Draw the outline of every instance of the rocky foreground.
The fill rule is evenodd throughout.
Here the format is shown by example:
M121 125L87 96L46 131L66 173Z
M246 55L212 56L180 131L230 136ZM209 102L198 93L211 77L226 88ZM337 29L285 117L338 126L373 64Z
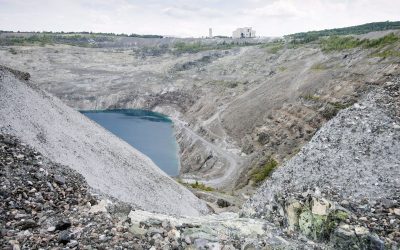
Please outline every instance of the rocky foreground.
M258 249L266 247L275 248L289 248L296 249L301 246L306 246L310 248L317 245L306 239L299 241L285 239L278 228L262 220L244 218L240 218L234 213L196 217L174 217L137 210L136 211L128 204L110 200L106 197L94 194L82 176L68 167L53 163L36 151L18 140L14 137L6 134L0 134L0 180L2 184L0 188L0 214L1 228L0 249L66 249L186 249Z
M334 249L399 249L400 245L400 78L397 77L379 87L375 87L353 106L341 112L320 129L308 144L298 154L276 171L244 206L243 215L262 218L287 227L287 232L297 231L316 241L325 242Z

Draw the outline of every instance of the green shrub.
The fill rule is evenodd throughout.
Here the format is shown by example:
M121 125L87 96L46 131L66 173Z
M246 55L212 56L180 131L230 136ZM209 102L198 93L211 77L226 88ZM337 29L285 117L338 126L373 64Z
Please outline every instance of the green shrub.
M328 120L333 118L340 110L350 107L353 103L347 103L333 102L329 102L323 109L321 112L321 114L324 118Z
M261 168L257 168L252 171L251 176L251 180L253 180L256 185L261 183L262 182L268 177L270 176L273 171L278 166L278 162L274 159L270 157L269 157L266 162Z
M198 189L204 191L211 192L209 191L214 191L214 188L206 186L205 184L201 183L200 184L197 180L195 183L188 184L191 185L189 186L195 189Z
M180 179L175 180L182 185L196 189L209 192L214 191L215 189L211 187L209 187L202 183L200 183L197 181L194 183L189 183L185 182Z

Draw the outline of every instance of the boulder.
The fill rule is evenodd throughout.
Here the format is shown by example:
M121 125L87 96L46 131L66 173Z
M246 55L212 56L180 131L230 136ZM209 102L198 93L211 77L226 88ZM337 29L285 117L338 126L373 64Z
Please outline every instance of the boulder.
M384 250L384 243L377 235L370 233L368 229L364 227L343 224L336 228L332 235L330 242L333 249L350 249L348 250L357 249Z

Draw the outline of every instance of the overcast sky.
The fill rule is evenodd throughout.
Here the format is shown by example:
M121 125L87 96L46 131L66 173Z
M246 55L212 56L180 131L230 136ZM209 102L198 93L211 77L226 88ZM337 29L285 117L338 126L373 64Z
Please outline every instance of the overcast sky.
M172 35L190 37L207 36L208 28L212 26L214 35L231 35L234 28L249 26L254 28L259 36L279 36L296 32L348 26L377 21L400 21L400 0L0 0L0 30L29 31L81 31Z

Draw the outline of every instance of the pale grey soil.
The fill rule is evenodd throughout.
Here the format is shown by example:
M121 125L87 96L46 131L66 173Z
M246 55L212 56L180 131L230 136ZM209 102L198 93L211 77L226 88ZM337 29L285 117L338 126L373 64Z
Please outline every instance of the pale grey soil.
M189 180L198 180L212 186L229 190L249 184L251 170L260 166L270 154L279 162L291 158L337 110L333 105L348 106L355 102L361 94L373 84L380 84L391 75L400 73L398 57L381 58L370 56L376 50L358 48L344 51L324 53L317 44L308 44L297 47L285 47L275 52L259 46L238 47L227 50L205 51L189 54L155 53L153 41L149 40L148 47L142 41L133 47L115 44L113 48L84 48L64 45L30 46L13 47L17 54L12 54L7 46L0 49L0 63L29 72L40 87L59 97L68 105L76 109L140 108L161 111L183 122L184 126L176 125L176 132L181 154L181 178ZM393 49L400 48L398 42ZM375 32L371 37L379 37ZM167 39L166 44L174 42Z
M206 205L185 188L177 183L160 170L150 159L126 143L76 111L68 107L58 99L41 90L34 84L15 77L21 75L17 72L12 73L6 69L0 68L0 129L15 136L24 142L35 147L47 157L58 163L69 166L84 176L91 187L111 196L132 204L136 207L150 211L179 215L197 215L207 212Z

